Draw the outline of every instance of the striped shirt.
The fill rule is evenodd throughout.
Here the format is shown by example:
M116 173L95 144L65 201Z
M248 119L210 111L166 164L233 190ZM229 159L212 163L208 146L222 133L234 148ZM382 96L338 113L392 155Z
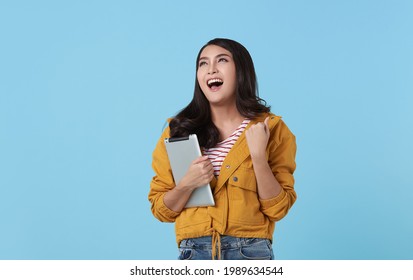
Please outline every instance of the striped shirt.
M245 119L237 129L226 139L218 143L215 147L207 149L203 149L203 153L208 156L213 166L214 170L214 175L219 176L222 164L228 153L235 143L239 137L243 132L250 121L250 119Z

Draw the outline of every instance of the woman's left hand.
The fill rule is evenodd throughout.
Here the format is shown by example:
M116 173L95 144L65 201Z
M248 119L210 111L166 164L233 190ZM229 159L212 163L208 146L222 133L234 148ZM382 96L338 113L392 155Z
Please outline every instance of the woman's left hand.
M266 149L268 142L270 134L268 122L270 121L268 116L264 121L251 126L250 128L246 130L246 137L251 156L251 158L259 158L266 159Z

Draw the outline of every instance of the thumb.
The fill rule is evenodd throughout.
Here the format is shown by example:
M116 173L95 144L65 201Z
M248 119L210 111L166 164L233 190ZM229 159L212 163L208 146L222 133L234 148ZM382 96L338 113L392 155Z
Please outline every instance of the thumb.
M269 132L269 117L266 117L265 121L264 119L265 129L268 134Z

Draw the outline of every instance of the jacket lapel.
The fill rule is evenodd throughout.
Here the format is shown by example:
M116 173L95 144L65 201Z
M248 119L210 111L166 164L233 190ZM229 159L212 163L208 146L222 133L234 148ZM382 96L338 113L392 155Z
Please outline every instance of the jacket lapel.
M251 120L251 121L247 126L244 131L229 152L224 161L221 168L220 174L215 182L213 179L214 190L214 194L218 193L222 188L230 177L241 164L243 162L250 156L250 153L245 135L246 130L251 126L259 122L263 122L267 116L266 114L260 117L255 120ZM270 132L278 122L281 117L270 114L269 128Z

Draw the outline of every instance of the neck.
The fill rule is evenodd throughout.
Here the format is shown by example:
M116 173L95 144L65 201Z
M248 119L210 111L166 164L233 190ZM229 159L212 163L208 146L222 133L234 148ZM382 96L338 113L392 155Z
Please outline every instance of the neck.
M229 107L225 106L219 107L211 106L211 113L212 121L217 128L219 132L220 136L220 141L224 140L232 134L235 130L242 122L245 118L240 114L235 105L233 107Z
M218 127L230 123L241 123L244 119L244 118L239 112L234 103L234 106L219 106L221 107L215 106L211 106L211 114L212 122Z

